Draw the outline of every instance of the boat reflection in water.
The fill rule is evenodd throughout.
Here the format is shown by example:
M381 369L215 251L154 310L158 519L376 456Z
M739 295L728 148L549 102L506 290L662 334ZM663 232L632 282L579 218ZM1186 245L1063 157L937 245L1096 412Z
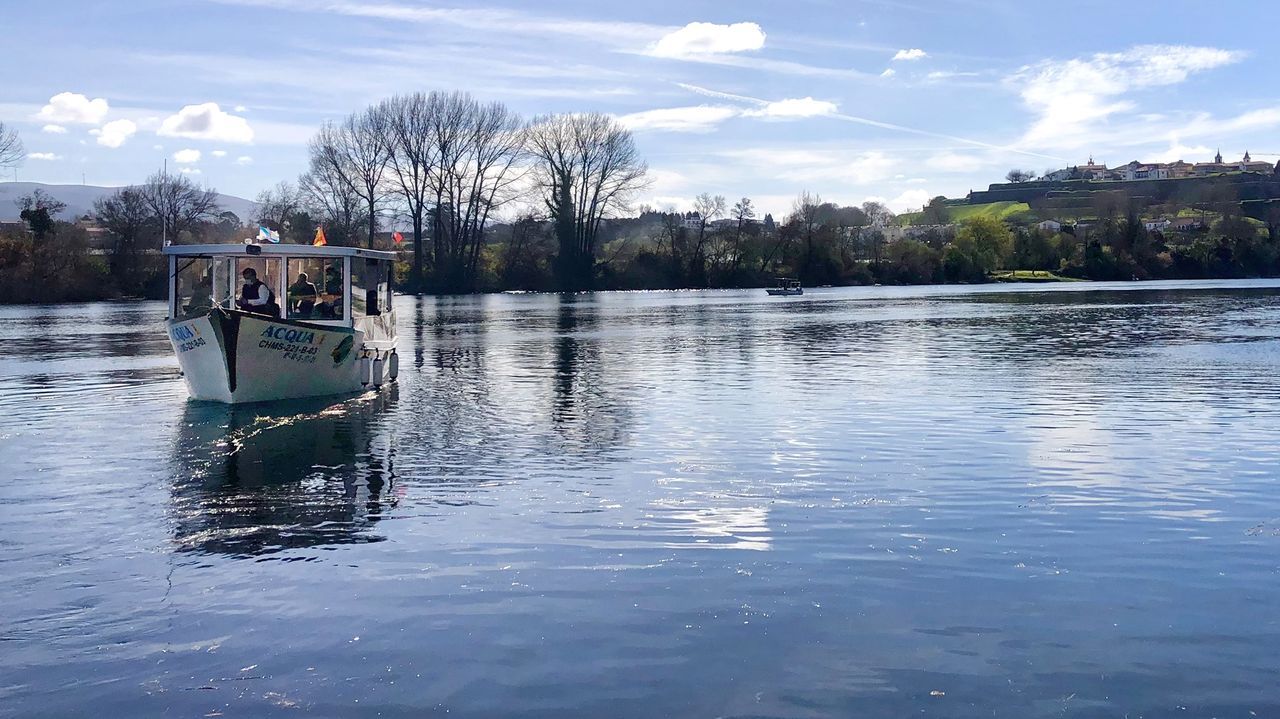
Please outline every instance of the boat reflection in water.
M332 398L283 402L259 406L191 402L185 410L174 452L172 507L175 538L178 550L256 556L300 548L383 541L373 530L376 523L396 502L393 463L393 433L386 419L398 398L398 388L394 384L382 391L335 403Z

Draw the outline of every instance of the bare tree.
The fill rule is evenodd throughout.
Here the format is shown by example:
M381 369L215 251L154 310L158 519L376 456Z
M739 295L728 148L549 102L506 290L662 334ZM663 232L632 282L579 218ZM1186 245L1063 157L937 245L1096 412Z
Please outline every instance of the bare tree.
M752 200L747 197L743 197L732 207L731 216L735 221L736 225L735 229L734 242L729 261L730 274L737 274L742 258L742 237L756 216Z
M391 158L392 137L388 115L383 106L371 106L363 111L351 114L341 124L326 123L309 145L313 165L319 163L335 178L347 185L362 201L367 220L367 246L372 249L377 228L378 208L386 196L383 178Z
M720 195L712 196L708 193L702 193L694 199L694 211L697 215L699 220L697 238L691 262L690 273L690 281L695 285L706 285L706 247L707 235L706 230L709 223L724 214L727 206L724 196Z
M1014 168L1006 174L1006 179L1011 183L1021 183L1028 182L1035 179L1036 175L1035 171L1018 169Z
M113 243L109 259L110 271L120 287L134 287L138 284L136 275L145 240L154 236L157 220L142 191L135 187L126 187L108 196L97 199L94 204L94 211L100 225L112 235Z
M827 210L819 195L810 195L807 191L801 193L794 202L792 212L786 223L795 228L799 237L804 243L804 258L799 268L802 278L808 279L815 251L815 240L819 229L822 225L823 215Z
M290 221L302 208L302 198L299 190L293 183L282 181L273 187L259 193L255 200L257 207L257 218L259 223L273 229L280 230L283 234L291 229Z
M391 98L383 102L392 138L390 168L394 186L404 201L412 227L413 249L411 284L414 289L421 289L424 281L424 250L423 243L424 225L434 192L430 169L437 163L438 153L434 140L437 121L438 104L435 100L436 92L429 95L415 93Z
M871 225L881 227L886 226L893 222L895 215L887 206L880 202L874 201L867 201L862 204L861 209L866 216Z
M6 127L4 123L0 121L0 167L15 167L21 163L25 156L25 150L22 142L14 129Z
M313 216L319 218L325 228L326 237L330 242L340 245L354 245L358 229L361 200L342 171L320 158L312 156L309 172L300 177L298 183L302 205Z
M632 195L643 186L647 167L638 154L631 133L612 118L601 113L548 116L536 118L529 130L529 150L535 159L535 175L545 203L554 222L560 250L556 265L558 279L563 290L585 289L592 285L597 240L602 219L611 213L624 208Z
M435 240L437 271L445 288L455 291L473 291L486 226L493 211L513 198L515 184L521 176L516 165L523 152L524 134L519 117L501 103L480 104L464 92L437 96L440 108L436 114L437 162L431 176L436 186Z
M220 209L216 191L198 187L184 175L174 175L163 171L154 174L138 189L153 215L159 219L166 240L172 242L178 240L184 231L192 231L201 223L217 215Z

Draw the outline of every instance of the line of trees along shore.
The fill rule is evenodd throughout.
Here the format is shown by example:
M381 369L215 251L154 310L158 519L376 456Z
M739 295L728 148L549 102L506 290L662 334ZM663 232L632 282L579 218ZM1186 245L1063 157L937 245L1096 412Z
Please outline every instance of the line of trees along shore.
M500 102L482 103L464 93L433 92L394 96L322 128L309 145L310 168L296 186L281 184L258 200L279 210L274 213L281 224L308 228L319 218L328 236L339 242L373 244L380 225L387 219L410 226L412 254L406 287L446 293L475 291L484 288L482 265L493 219L513 202L540 209L528 216L546 220L557 242L552 267L556 287L568 291L595 287L597 242L605 218L620 213L643 185L647 167L639 156L630 133L610 117L599 114L548 115L526 122Z
M508 290L558 291L762 286L777 276L797 277L808 285L903 284L988 281L1001 269L1043 270L1086 280L1280 276L1280 220L1261 222L1242 216L1240 202L1218 191L1194 204L1206 226L1189 233L1147 231L1141 215L1148 207L1121 192L1097 193L1090 223L1051 231L1038 227L1034 216L974 217L949 225L955 207L936 197L919 215L929 226L905 236L890 210L877 201L846 207L802 191L781 221L759 214L752 200L701 193L689 214L631 205L645 183L646 167L629 132L608 116L593 114L542 116L525 121L500 103L482 103L463 93L418 93L390 98L321 128L309 144L309 168L294 182L282 182L258 195L256 218L240 218L218 207L217 194L180 174L156 173L139 185L121 189L95 203L92 222L108 239L92 251L86 223L61 218L66 206L39 190L19 201L25 228L0 231L0 302L34 302L165 295L164 266L157 252L163 236L176 243L238 242L264 225L281 232L285 242L309 244L320 226L331 244L393 247L386 230L403 227L408 238L397 281L406 291L443 293ZM0 159L12 165L22 158L20 138L0 124Z

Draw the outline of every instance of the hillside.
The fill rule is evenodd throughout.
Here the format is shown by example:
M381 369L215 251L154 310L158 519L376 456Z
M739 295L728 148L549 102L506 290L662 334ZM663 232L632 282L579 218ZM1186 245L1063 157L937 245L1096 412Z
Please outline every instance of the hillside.
M19 209L16 203L19 198L40 189L68 205L60 219L71 220L92 211L93 203L100 197L111 194L120 188L82 185L54 185L32 182L0 182L0 221L15 221L19 219ZM219 193L219 201L223 209L233 212L244 222L252 221L256 204L246 199Z
M1031 208L1027 203L1006 201L972 205L954 205L948 207L949 222L956 223L976 217L983 216L1004 220L1023 212L1030 212ZM905 225L922 224L922 213L916 212L903 214L898 216L900 224Z

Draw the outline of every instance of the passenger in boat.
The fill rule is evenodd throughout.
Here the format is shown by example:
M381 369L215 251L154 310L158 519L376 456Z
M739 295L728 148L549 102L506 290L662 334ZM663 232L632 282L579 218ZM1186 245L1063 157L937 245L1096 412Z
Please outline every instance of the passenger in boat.
M319 292L315 284L310 282L307 273L300 272L296 281L289 289L289 299L293 314L300 317L311 317L319 297Z
M244 284L238 305L243 311L275 317L279 317L280 309L275 299L274 292L264 283L257 278L256 270L252 268L246 268L242 273Z
M201 278L198 285L194 289L191 298L183 307L185 314L191 316L206 312L214 306L213 291L213 284L211 276L206 275Z
M339 292L335 292L329 299L320 302L315 308L317 316L323 319L340 319L344 308L344 300L343 295Z

